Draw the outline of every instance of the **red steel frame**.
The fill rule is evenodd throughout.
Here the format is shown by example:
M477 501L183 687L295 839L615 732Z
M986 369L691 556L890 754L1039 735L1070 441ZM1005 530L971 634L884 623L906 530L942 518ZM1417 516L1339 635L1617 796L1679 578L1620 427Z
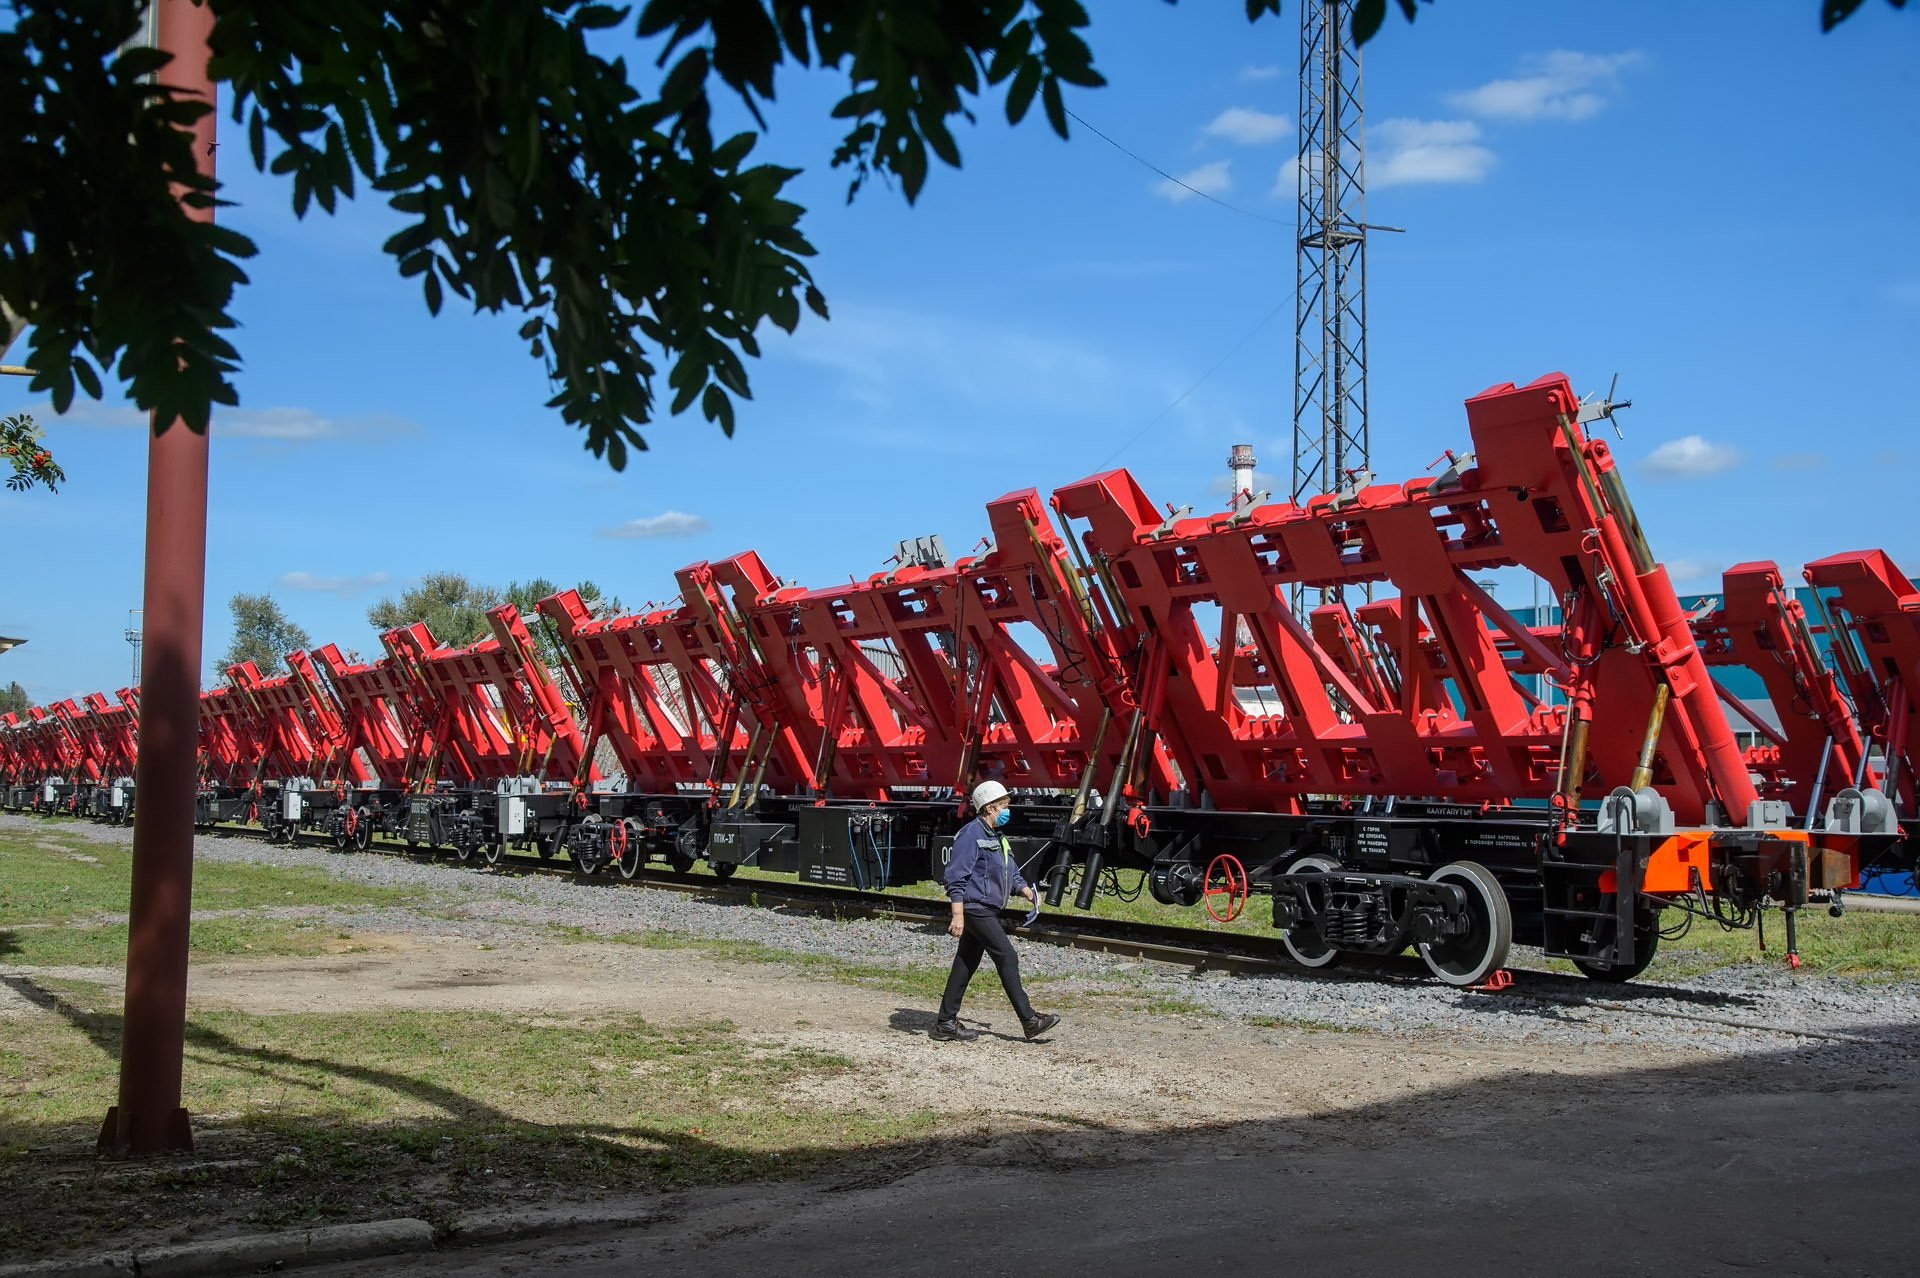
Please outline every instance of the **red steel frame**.
M86 700L97 720L104 751L105 774L108 779L132 776L137 762L137 715L131 689L120 689L117 694L118 701L110 704L102 693L89 693Z
M1036 493L1029 489L988 505L994 548L945 568L904 567L844 586L818 590L780 586L748 574L740 557L717 566L714 575L749 634L759 670L769 679L803 786L821 795L884 800L903 787L964 789L989 776L1013 786L1071 789L1084 774L1109 717L1135 708L1133 684ZM1156 784L1171 778L1165 755L1153 754L1147 766ZM1106 733L1106 758L1117 763L1122 750L1119 730ZM1035 656L1021 638L1043 641L1052 661Z
M1826 668L1811 624L1771 563L1730 569L1721 607L1689 619L1645 542L1607 444L1587 437L1569 381L1556 373L1525 386L1497 385L1466 403L1474 451L1441 476L1205 515L1164 516L1126 470L1105 471L1042 496L1022 489L989 503L990 548L945 567L911 564L823 590L782 584L753 553L680 570L681 603L641 615L596 620L572 591L542 601L585 731L511 605L490 612L491 638L446 649L420 624L385 633L386 659L351 663L334 646L289 655L290 674L265 679L244 663L201 699L202 776L230 787L293 776L422 791L444 778L471 787L527 774L585 789L604 741L639 792L705 788L714 801L764 784L787 796L879 801L964 791L987 776L1020 787L1119 795L1137 826L1154 803L1285 814L1324 796L1421 798L1488 804L1587 798L1650 779L1682 824L1743 823L1758 797L1812 806L1817 792L1871 779L1870 740L1891 760L1882 778L1906 813L1914 811L1920 595L1882 552L1853 552L1808 564L1807 576L1830 602L1838 675ZM107 777L132 767L138 690L123 690L119 707L99 695L7 718L0 762L13 776ZM1783 717L1764 747L1742 752L1720 706L1745 709L1713 681L1712 665L1755 669ZM1522 625L1474 577L1514 565L1536 574L1562 605L1561 625ZM1327 598L1301 622L1289 598L1302 589ZM1527 685L1544 676L1566 702L1546 705Z
M1920 734L1915 733L1915 716L1920 709L1920 592L1882 550L1867 550L1834 555L1806 564L1805 577L1826 600L1836 661L1851 694L1859 723L1884 754L1886 773L1878 780L1903 817L1920 815L1916 805L1916 764L1920 764Z
M1769 561L1736 564L1724 573L1721 606L1694 619L1693 630L1708 666L1743 666L1759 675L1781 724L1778 731L1716 680L1715 687L1724 703L1770 743L1747 750L1749 765L1762 776L1761 796L1786 800L1805 815L1818 816L1806 810L1859 776L1867 746L1839 678L1825 663L1803 605L1785 589L1780 568Z
M795 730L780 718L778 704L728 602L716 585L716 567L702 563L681 570L682 605L641 615L596 620L574 590L539 601L538 608L558 638L586 726L583 756L605 741L634 788L668 792L684 785L704 785L716 794L722 784L741 780L757 762L766 781L785 791L806 774ZM729 570L770 585L773 581L755 555L745 555Z
M1191 800L1208 794L1219 807L1274 811L1311 795L1429 796L1496 803L1628 784L1661 681L1674 700L1660 728L1653 778L1682 822L1701 822L1712 798L1737 825L1757 794L1665 571L1648 553L1607 446L1580 429L1578 400L1564 375L1552 374L1525 387L1495 386L1466 403L1478 463L1445 483L1426 479L1205 517L1164 519L1126 472L1109 472L1058 490L1053 505L1065 519L1087 521L1085 544L1134 621L1121 631L1153 654L1146 676L1153 727L1172 752ZM1534 571L1567 605L1567 623L1556 637L1523 626L1472 580L1472 573L1514 565ZM1355 610L1335 603L1310 632L1288 609L1289 587L1359 591L1390 586L1400 598ZM1515 674L1543 670L1568 696L1564 708L1535 704ZM1270 689L1279 713L1248 713L1233 692L1254 680Z
M412 682L390 657L367 664L348 660L335 644L327 644L310 654L295 654L289 659L317 685L323 682L340 713L347 755L359 761L369 777L388 789L408 789L415 783L425 762L417 750L423 725Z
M395 629L382 636L391 660L417 691L425 733L413 752L428 759L420 784L430 790L442 761L467 784L531 775L547 780L573 780L584 768L591 779L584 740L561 691L542 662L515 607L505 603L487 613L494 635L465 648L439 648L423 624Z
M225 685L205 691L200 698L200 784L252 790L268 775L293 775L265 716L240 687Z
M54 717L60 722L70 767L69 779L78 782L97 782L102 778L105 747L96 730L96 720L72 698L53 705Z
M353 786L372 779L371 770L352 750L340 708L316 676L304 653L297 652L289 655L289 673L276 676L262 676L252 661L228 667L232 689L247 702L266 739L271 742L269 757L279 760L278 777L310 777L323 782L340 781Z

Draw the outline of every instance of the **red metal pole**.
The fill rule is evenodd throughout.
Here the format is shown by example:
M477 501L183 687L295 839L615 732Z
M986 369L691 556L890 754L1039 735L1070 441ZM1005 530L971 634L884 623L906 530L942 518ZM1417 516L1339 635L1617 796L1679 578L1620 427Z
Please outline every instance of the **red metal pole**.
M128 955L118 1104L108 1111L99 1142L103 1153L140 1154L192 1148L192 1132L181 1104L191 890L204 596L208 439L176 419L162 435L156 420L149 442L144 630ZM175 57L159 74L162 82L214 102L214 90L206 72L213 15L210 7L190 0L156 0L158 46ZM194 127L194 150L202 173L213 174L216 114L209 110ZM212 219L211 208L188 210L191 217Z

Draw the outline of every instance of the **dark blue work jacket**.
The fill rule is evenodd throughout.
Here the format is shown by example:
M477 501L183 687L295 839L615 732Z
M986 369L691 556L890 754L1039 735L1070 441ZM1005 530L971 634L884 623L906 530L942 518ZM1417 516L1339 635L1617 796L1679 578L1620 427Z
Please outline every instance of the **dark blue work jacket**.
M1004 908L1011 894L1023 892L1027 885L1003 836L987 828L978 818L963 827L956 836L943 879L950 901L983 905L996 910Z

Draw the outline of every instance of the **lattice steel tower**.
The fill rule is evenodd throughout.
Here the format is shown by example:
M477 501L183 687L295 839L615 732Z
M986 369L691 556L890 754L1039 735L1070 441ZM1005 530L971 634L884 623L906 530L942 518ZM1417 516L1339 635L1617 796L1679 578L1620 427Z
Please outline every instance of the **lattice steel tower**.
M1367 469L1369 449L1366 371L1366 226L1364 217L1363 136L1360 55L1350 36L1354 0L1302 0L1297 228L1297 275L1292 500L1342 489L1350 472Z

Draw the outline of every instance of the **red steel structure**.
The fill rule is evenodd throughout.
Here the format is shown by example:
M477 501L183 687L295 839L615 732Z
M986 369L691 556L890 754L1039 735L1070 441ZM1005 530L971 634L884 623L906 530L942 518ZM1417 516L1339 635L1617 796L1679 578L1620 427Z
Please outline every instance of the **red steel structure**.
M987 506L993 549L940 568L909 565L844 586L818 590L766 585L740 573L737 559L714 573L758 654L755 673L772 682L777 716L791 729L802 784L817 795L884 800L903 787L963 789L990 777L1013 787L1075 789L1103 747L1107 764L1116 765L1123 749L1116 729L1101 746L1102 724L1139 708L1132 673L1079 579L1037 493L1030 489L1001 498ZM1165 792L1173 777L1164 751L1141 758L1147 782Z
M453 770L464 783L472 784L525 776L570 780L581 770L586 754L583 737L558 685L539 658L522 618L511 605L501 605L487 613L494 635L465 648L440 648L422 624L399 628L382 635L392 661L411 683L428 733L413 753L426 758L425 784L431 787L442 765Z
M349 659L332 643L308 653L289 654L290 665L304 673L307 688L323 689L340 710L345 755L358 761L358 774L388 789L406 790L416 778L416 746L423 728L412 684L389 657L368 664Z
M1824 663L1819 642L1800 602L1787 593L1779 567L1769 561L1738 564L1724 573L1720 607L1693 619L1694 633L1709 666L1737 665L1758 673L1781 723L1777 729L1716 680L1714 688L1725 704L1768 743L1747 751L1749 766L1760 778L1763 796L1787 801L1803 813L1816 811L1822 798L1865 778L1868 747L1838 675Z
M1866 550L1830 556L1805 565L1805 577L1824 599L1838 667L1851 695L1861 729L1877 745L1886 762L1878 787L1892 799L1903 818L1915 816L1916 790L1915 768L1920 754L1920 736L1914 729L1920 706L1920 592L1883 551ZM1855 785L1866 778L1857 763Z
M1572 422L1579 400L1558 374L1525 388L1497 387L1467 402L1478 465L1444 477L1207 517L1165 519L1126 472L1109 472L1059 490L1054 505L1067 520L1087 522L1085 542L1134 621L1125 636L1148 647L1156 709L1152 726L1173 752L1191 799L1208 793L1219 806L1265 807L1314 795L1431 795L1476 802L1508 802L1626 784L1633 773L1659 686L1668 687L1674 708L1661 722L1653 771L1679 819L1701 821L1711 799L1737 824L1757 795L1664 569L1649 554L1604 441L1585 439ZM1472 573L1514 565L1532 570L1567 604L1562 633L1525 627L1473 581ZM1394 589L1399 597L1359 607L1329 605L1303 627L1286 607L1287 586ZM1566 696L1567 706L1541 706L1516 676L1543 672ZM1256 687L1267 710L1249 712L1236 691Z
M1467 400L1472 449L1437 475L1207 514L1164 513L1124 469L990 501L986 549L957 560L905 542L893 568L826 589L784 583L752 552L681 569L677 603L631 616L597 618L573 591L539 601L534 633L511 606L492 611L488 638L450 649L418 623L383 634L386 657L363 664L326 645L271 679L244 665L202 699L203 820L263 819L281 834L315 828L361 847L374 831L496 862L510 844L629 874L654 855L684 871L703 855L719 873L745 861L863 887L929 876L973 784L995 778L1024 796L1012 843L1056 904L1072 879L1083 907L1127 867L1162 900L1191 903L1221 883L1272 894L1275 924L1303 964L1415 945L1444 980L1482 980L1515 937L1617 980L1651 957L1661 910L1707 910L1734 924L1854 883L1862 860L1904 847L1899 817L1913 818L1913 690L1920 677L1920 597L1880 551L1838 556L1807 566L1828 615L1807 617L1771 563L1732 568L1717 608L1688 617L1643 535L1615 461L1562 374ZM46 776L101 780L131 761L127 693L15 719L0 736L10 801ZM1539 579L1563 620L1522 622L1480 583L1484 573L1516 567ZM1755 670L1782 720L1777 729L1724 689L1715 668ZM1722 706L1749 723L1763 743L1743 750ZM1301 618L1288 605L1300 593L1326 600Z

